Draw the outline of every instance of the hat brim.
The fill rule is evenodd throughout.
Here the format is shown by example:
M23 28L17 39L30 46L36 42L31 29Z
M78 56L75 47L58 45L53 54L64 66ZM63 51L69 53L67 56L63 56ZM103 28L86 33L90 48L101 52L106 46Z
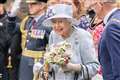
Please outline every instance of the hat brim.
M26 1L26 3L29 3L27 4L32 3L37 3L37 1Z
M52 19L63 18L65 18L66 19L74 25L78 23L76 19L75 19L70 16L64 14L60 14L58 15L57 15L50 17L43 21L43 25L47 27L52 27Z

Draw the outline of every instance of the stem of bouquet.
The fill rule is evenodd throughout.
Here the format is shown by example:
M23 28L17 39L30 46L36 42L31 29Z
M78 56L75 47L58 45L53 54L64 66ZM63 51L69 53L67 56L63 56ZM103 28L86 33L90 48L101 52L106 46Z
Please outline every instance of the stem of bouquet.
M44 79L47 80L48 80L49 70L49 63L45 63L44 66Z

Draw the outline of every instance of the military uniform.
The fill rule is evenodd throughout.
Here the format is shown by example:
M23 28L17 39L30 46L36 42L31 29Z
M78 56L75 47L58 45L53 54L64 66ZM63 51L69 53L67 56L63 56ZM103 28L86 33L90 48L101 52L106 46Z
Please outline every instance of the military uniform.
M34 25L33 26L34 22L34 19L30 17L26 17L23 21L21 25L22 39L22 49L23 49L21 61L20 66L20 79L18 80L32 80L33 76L33 69L32 71L33 65L35 60L40 59L42 60L42 56L43 56L45 49L46 51L46 46L48 42L48 38L49 36L50 30L49 28L42 25L42 23L45 19L46 18L45 15L42 15L38 20L36 24Z
M42 64L43 62L43 55L46 49L47 43L48 45L48 41L49 35L51 30L47 27L43 26L42 22L47 18L45 15L45 13L39 14L35 13L35 15L33 11L33 13L34 17L28 16L22 21L20 29L22 36L22 44L21 42L22 48L22 55L20 63L20 71L19 80L33 80L33 67L34 63L40 60L41 62ZM48 1L46 0L26 0L26 3L28 3L28 5L32 3L37 3L41 2L45 3Z

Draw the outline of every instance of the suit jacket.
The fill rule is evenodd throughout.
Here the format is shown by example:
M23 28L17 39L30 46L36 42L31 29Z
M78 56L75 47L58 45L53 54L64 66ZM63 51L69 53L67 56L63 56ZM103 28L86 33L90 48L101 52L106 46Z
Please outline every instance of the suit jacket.
M113 12L109 18L109 19L106 25L105 24L105 29L102 35L99 46L99 51L98 49L99 55L99 60L102 66L103 74L103 76L104 80L120 80L120 10L118 9L114 12Z

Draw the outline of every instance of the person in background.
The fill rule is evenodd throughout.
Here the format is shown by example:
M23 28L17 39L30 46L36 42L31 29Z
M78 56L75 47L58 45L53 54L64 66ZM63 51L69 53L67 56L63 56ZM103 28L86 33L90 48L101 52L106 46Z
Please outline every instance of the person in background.
M120 0L117 0L117 5L119 9L120 7Z
M9 61L7 66L9 69L8 68L9 72L9 79L12 80L18 80L19 71L19 67L21 55L22 50L21 45L21 39L20 24L21 20L19 16L18 18L18 14L21 7L21 4L22 0L13 0L15 1L11 1L11 5L12 4L10 9L7 11L11 17L12 16L15 17L15 25L16 23L15 27L16 26L14 30L11 34L11 39L12 37L11 42L11 44L9 50L8 61ZM10 59L11 61L11 68L10 65Z
M85 5L84 1L74 0L72 0L73 10L74 10L73 13L74 19L75 17L78 21L78 23L74 25L76 25L76 27L81 28L87 30L87 29L90 25L90 17L88 13L87 14L84 8L84 3Z
M28 7L29 15L22 21L21 25L20 30L22 34L22 55L20 63L20 67L19 80L33 80L33 79L35 75L33 75L33 67L34 63L38 62L38 61L42 62L39 64L43 64L43 55L46 49L46 47L48 43L49 36L50 30L50 28L46 27L43 26L42 23L46 18L45 14L47 6L47 0L26 0L27 5L28 3Z
M22 0L20 4L20 8L16 15L18 15L16 16L20 19L18 19L19 21L20 23L22 19L23 20L26 15L28 15L28 7L26 3L25 4L25 0ZM11 12L10 11L13 5L15 0L8 0L6 4L5 5L7 12Z
M94 45L95 43L97 54L98 52L98 45L101 35L102 31L104 30L103 23L103 18L100 18L102 15L101 16L99 12L102 6L101 4L100 6L100 2L96 2L92 4L91 4L88 9L89 10L93 10L95 12L95 16L91 26L88 28L88 31L93 35Z
M17 42L20 43L19 40L19 38L14 36L20 35L18 34L20 33L15 31L17 31L17 26L16 15L17 11L19 8L20 7L16 6L13 11L13 8L12 8L10 13L7 12L5 8L5 2L6 4L7 0L0 0L0 78L3 80L9 80L10 78L9 70L11 67L14 71L14 67L13 69L12 66L15 67L14 65L9 64L9 61L11 64L11 58L8 60L9 57L8 56L16 55L16 53L19 53L18 49L20 49L19 43L18 45ZM18 0L18 3L17 4L21 3L20 2L20 0ZM14 75L16 76L17 72L16 71ZM16 45L17 44L16 48L14 45ZM13 41L14 38L14 43ZM14 52L15 51L17 52ZM13 62L14 64L14 61Z
M98 54L99 60L101 64L102 67L103 77L104 80L119 80L120 78L120 67L119 69L120 63L119 64L120 58L119 59L120 50L119 52L120 42L120 31L119 33L120 29L120 8L119 10L116 6L116 0L101 0L101 3L100 3L102 6L100 12L102 12L101 15L102 15L101 18L103 18L103 21L105 29L104 30L101 37L98 50L99 53Z

